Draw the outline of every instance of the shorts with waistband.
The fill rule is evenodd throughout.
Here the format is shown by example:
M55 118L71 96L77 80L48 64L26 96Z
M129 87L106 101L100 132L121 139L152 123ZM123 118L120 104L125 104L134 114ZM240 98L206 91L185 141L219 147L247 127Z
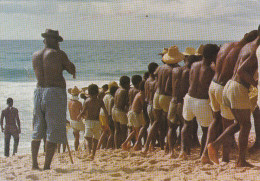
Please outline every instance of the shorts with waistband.
M195 116L197 120L201 127L208 127L213 120L213 116L212 111L209 104L209 99L200 99L192 97L187 94L186 94L184 98L183 113L183 118L187 121L192 121Z
M183 114L182 116L183 108L183 104L181 103L176 103L172 101L170 103L168 115L167 117L170 122L174 124L178 124L179 125L184 123Z
M144 115L143 115L144 113L143 112L137 113L133 111L129 111L127 115L129 121L132 126L136 127L140 127L145 126L145 122L146 123L144 119Z
M67 100L67 96L66 89L57 87L53 87L45 88L37 87L34 92L34 100L33 123L33 130L32 139L37 141L42 139L46 135L47 141L55 143L61 143L66 144L67 140L66 131L66 122Z
M159 110L163 110L164 112L168 112L170 103L172 98L172 96L168 96L160 94L159 94L156 92L154 96L153 103L153 108Z
M112 119L116 122L118 122L123 125L127 125L128 123L127 115L126 112L119 110L116 108L112 108Z
M74 132L75 131L85 131L85 126L83 122L81 121L79 121L71 120L70 124Z
M209 92L210 104L213 111L214 112L221 112L221 116L227 119L232 119L233 117L233 115L230 109L231 108L229 108L223 104L222 100L223 98L223 94L224 86L217 83L213 81L212 81L209 88Z
M101 130L100 121L98 120L85 120L85 133L84 137L87 138L93 138L99 140L99 139L101 135Z

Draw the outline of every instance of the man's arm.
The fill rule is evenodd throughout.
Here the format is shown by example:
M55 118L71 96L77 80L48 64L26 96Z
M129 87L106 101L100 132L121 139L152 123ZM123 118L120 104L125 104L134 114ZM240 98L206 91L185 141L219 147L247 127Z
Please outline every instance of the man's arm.
M16 115L16 119L18 127L19 135L21 132L20 122L19 115L18 110L17 109Z
M74 64L69 60L65 52L61 51L62 57L62 62L64 70L65 70L69 73L72 74L74 79L76 78L76 68Z
M1 124L1 128L2 132L4 132L3 123L4 116L4 112L2 110L0 123Z
M253 79L253 74L248 73L250 72L254 72L256 71L258 67L257 58L255 54L254 53L250 55L240 66L241 67L239 67L237 72L241 79L242 79L248 83L256 87L257 85L257 81Z

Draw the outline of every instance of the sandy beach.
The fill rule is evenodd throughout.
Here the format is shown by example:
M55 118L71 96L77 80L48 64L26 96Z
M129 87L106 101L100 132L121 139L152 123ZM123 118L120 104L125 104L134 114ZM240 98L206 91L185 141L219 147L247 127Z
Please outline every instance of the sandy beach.
M7 158L0 158L0 180L76 180L89 180L93 181L100 180L141 180L145 181L150 180L162 180L166 181L175 180L255 180L260 180L260 151L250 155L247 155L248 161L256 167L250 168L235 168L235 161L237 157L237 153L236 151L231 154L231 159L230 163L220 162L220 165L212 165L208 164L204 165L200 163L199 154L199 148L192 149L191 155L188 156L188 160L179 160L177 157L179 154L179 150L177 147L176 154L176 158L170 159L163 151L158 148L153 152L144 155L140 152L128 151L124 151L120 149L114 150L98 150L94 160L89 160L86 150L78 151L72 151L72 153L74 164L71 164L68 152L62 153L56 153L51 166L51 170L44 171L31 169L31 154L15 156ZM42 168L44 163L44 154L40 153L38 157L40 168Z

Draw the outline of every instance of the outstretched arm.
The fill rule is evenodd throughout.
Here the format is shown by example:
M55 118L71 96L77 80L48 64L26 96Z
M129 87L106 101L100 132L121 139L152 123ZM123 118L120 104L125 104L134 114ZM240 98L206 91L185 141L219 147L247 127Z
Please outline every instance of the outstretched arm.
M1 124L1 128L2 132L4 132L3 123L4 115L3 111L2 111L0 123Z
M65 52L61 51L62 56L62 60L64 71L65 69L68 73L72 74L74 79L76 78L76 68L74 64L69 60Z

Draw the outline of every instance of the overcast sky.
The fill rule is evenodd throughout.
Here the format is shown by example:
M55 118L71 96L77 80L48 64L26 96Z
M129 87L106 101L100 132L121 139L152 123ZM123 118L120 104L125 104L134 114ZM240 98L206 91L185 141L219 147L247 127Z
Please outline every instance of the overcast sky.
M241 39L244 33L257 28L260 23L260 0L87 0L83 1L77 0L59 0L55 1L49 0L0 0L0 39L42 39L41 34L47 28L58 29L61 35L66 40L236 40Z

